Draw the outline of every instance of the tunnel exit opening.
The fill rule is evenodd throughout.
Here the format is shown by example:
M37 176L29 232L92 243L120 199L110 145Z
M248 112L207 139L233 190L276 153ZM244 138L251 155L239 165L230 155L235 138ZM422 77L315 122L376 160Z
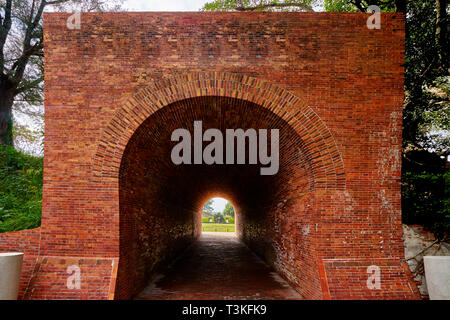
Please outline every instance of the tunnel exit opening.
M236 213L232 204L226 199L220 197L216 197L210 199L203 205L201 217L202 221L202 234L205 232L224 232L229 233L230 236L235 236L235 230Z

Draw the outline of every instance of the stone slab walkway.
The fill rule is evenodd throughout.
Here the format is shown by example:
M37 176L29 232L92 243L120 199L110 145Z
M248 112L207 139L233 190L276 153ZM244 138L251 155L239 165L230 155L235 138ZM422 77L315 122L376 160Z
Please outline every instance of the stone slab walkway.
M164 275L159 276L135 298L138 299L161 300L179 299L184 300L199 300L218 299L222 300L235 299L257 300L262 299L274 300L281 299L302 299L301 295L288 285L280 276L236 238L235 233L203 232L202 236L189 248L185 252Z

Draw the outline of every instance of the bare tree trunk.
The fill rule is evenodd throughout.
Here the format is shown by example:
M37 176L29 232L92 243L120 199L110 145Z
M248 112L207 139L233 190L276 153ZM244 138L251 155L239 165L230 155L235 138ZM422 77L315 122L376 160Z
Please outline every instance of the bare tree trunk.
M447 5L447 0L436 0L436 31L435 35L437 50L438 50L439 66L440 69L445 72L448 72L448 62L447 56L448 52L447 27L447 11L446 13Z
M12 108L14 100L14 95L15 87L10 85L7 81L0 81L0 144L3 144L13 146L12 123Z

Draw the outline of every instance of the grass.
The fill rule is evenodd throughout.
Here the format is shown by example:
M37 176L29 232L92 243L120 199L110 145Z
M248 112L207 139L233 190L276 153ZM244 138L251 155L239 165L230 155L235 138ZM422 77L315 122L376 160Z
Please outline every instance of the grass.
M203 223L202 226L202 231L209 232L235 232L235 225L233 224L223 224L207 223Z
M33 157L22 153L9 146L0 145L0 233L34 228L40 226L42 201L43 163L43 159L38 157Z

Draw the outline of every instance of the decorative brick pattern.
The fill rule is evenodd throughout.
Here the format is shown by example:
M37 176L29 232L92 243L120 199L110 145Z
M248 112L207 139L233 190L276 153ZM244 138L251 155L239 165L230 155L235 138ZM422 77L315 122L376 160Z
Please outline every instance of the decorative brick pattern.
M368 260L360 259L351 259L347 260L335 259L322 260L323 267L321 276L324 280L322 289L324 298L331 299L399 299L403 300L412 299L417 299L418 294L418 289L414 284L410 275L403 264L399 264L397 259L372 259ZM367 268L373 265L379 266L381 272L380 283L383 290L372 290L368 289L367 284L368 273ZM359 290L347 291L346 286L358 287ZM398 277L406 272L409 277ZM411 290L404 290L409 287Z
M268 109L288 123L303 139L309 153L318 155L312 159L315 179L315 188L345 190L345 181L344 168L341 156L330 132L314 111L293 94L279 87L268 82L238 74L213 72L209 73L201 73L189 74L164 80L154 84L140 91L119 110L105 130L100 140L99 147L94 159L94 175L104 178L109 177L116 180L125 146L142 121L160 109L177 101L204 96L229 97L252 102Z
M63 299L67 300L76 299L112 299L114 290L115 273L117 264L117 259L101 258L92 257L88 258L67 256L61 257L56 257L40 256L35 266L29 288L24 297L26 299ZM74 274L67 268L71 266L76 266L80 268L80 288L73 288L68 285L69 276Z
M397 14L382 14L381 30L366 29L367 14L315 13L88 13L81 16L81 30L66 29L68 14L50 13L44 16L46 131L44 193L39 262L27 292L26 298L131 298L178 252L199 235L201 205L211 196L224 196L232 202L237 212L237 229L242 240L276 269L303 297L311 299L382 298L402 299L418 297L402 264L403 257L400 198L401 139L404 60L404 16ZM170 131L178 127L191 128L193 120L204 120L204 128L280 128L280 171L276 176L262 177L254 166L174 166L170 160ZM72 258L85 263L85 287L77 292L65 288L67 260ZM386 280L376 292L366 289L364 266L380 263L382 278ZM356 266L353 261L364 261Z

